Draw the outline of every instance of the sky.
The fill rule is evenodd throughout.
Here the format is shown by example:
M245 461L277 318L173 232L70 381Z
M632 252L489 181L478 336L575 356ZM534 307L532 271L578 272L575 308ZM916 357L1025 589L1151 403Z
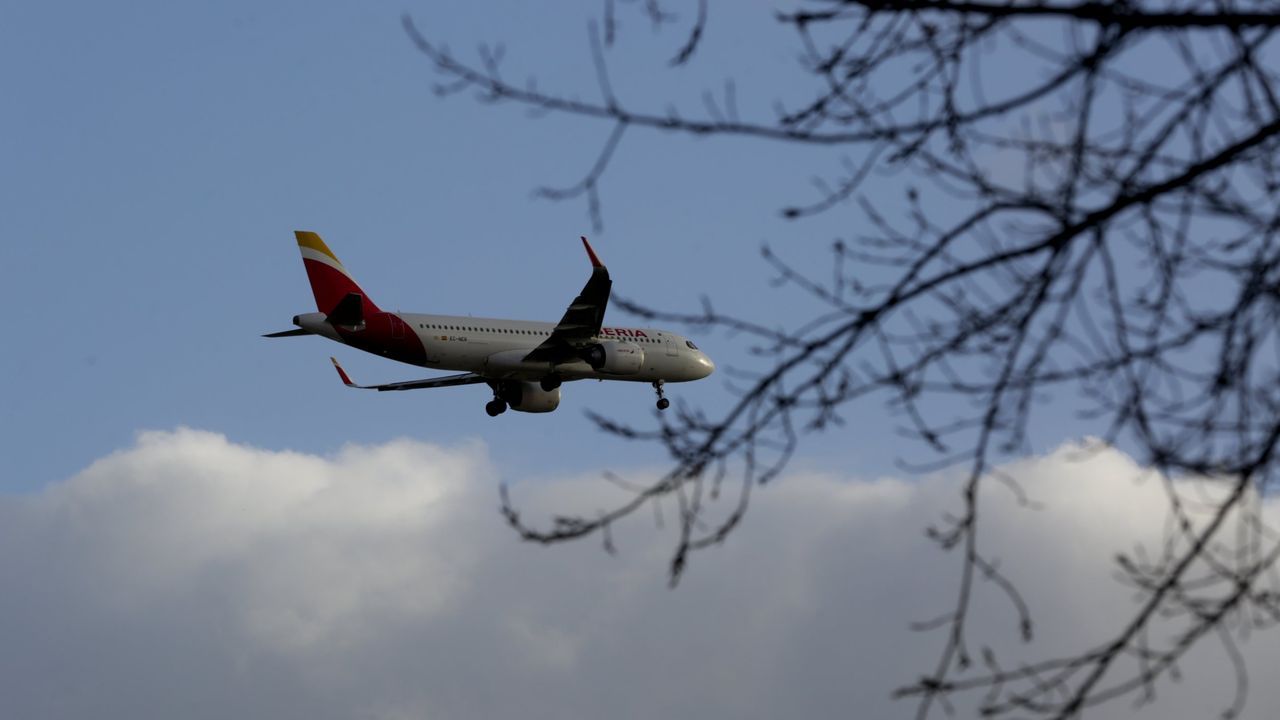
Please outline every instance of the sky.
M554 321L589 273L576 237L589 233L621 296L669 310L694 309L703 294L741 315L778 323L803 306L791 290L771 288L756 249L763 243L808 259L851 230L838 212L797 225L780 219L779 206L811 199L810 176L839 162L814 151L637 133L627 136L602 187L605 230L593 233L584 203L534 199L535 187L577 182L609 128L431 92L437 78L400 29L406 11L426 34L467 56L479 42L504 42L512 73L584 95L594 90L583 8L527 3L61 3L9 4L0 10L0 198L0 275L9 293L10 338L2 355L0 511L0 715L7 717L370 717L751 717L909 714L888 693L932 665L938 638L907 632L908 623L937 613L956 566L924 540L923 529L954 505L954 486L903 474L896 463L919 453L871 403L840 434L811 438L784 478L757 496L748 522L725 546L700 557L679 590L665 587L671 532L642 519L625 528L616 558L591 541L550 550L521 544L497 515L497 485L508 482L532 515L605 501L604 470L650 478L666 467L661 449L602 436L584 415L587 409L643 424L655 410L646 384L571 384L557 413L487 418L476 387L417 393L356 393L341 386L326 357L334 353L360 383L417 379L419 371L314 338L262 340L313 305L291 232L316 230L383 308ZM1065 417L1030 464L1054 522L1010 512L993 536L1011 538L1006 559L1040 595L1050 641L1069 645L1084 627L1103 632L1129 598L1117 589L1086 597L1078 588L1108 587L1110 549L1152 537L1162 519L1145 514L1152 489L1124 454L1110 451L1084 472L1060 445L1083 437ZM762 11L710 28L699 62L736 70L743 110L762 113L793 90L795 48ZM707 76L665 67L682 36L653 33L632 5L622 4L620 45L610 55L618 94L639 104L671 100L697 110ZM1193 658L1211 676L1206 694L1169 689L1146 716L1186 718L1229 701L1232 682L1212 648ZM668 389L673 402L715 408L731 399L722 376ZM750 365L740 338L692 335L720 366ZM1280 656L1274 639L1251 644L1261 663ZM1269 687L1255 687L1255 708L1280 700Z
M469 96L440 100L431 91L438 79L399 26L406 8L425 32L468 51L481 42L507 41L508 57L569 91L592 85L585 14L573 7L558 14L522 4L214 3L178 6L156 2L108 8L94 3L16 6L5 9L3 80L14 100L3 113L3 271L7 285L42 319L23 328L27 353L5 353L0 369L16 386L0 418L10 468L2 487L21 492L61 478L131 439L136 430L187 423L276 447L314 451L406 433L448 441L493 433L480 396L464 388L426 395L363 397L339 387L326 356L335 353L357 380L382 382L416 378L410 369L312 339L268 342L258 335L287 327L296 313L314 310L291 231L318 231L380 306L410 311L555 320L582 285L589 267L576 238L592 231L584 203L534 199L535 187L576 183L609 129L573 121L530 120L521 108L485 106ZM779 205L808 196L815 154L727 142L690 142L637 132L622 145L604 188L605 230L592 241L612 272L615 294L674 311L694 307L702 295L760 319L786 319L786 291L760 293L770 274L755 254L761 243L826 248L839 231L840 217L808 225L802 232L777 217ZM495 450L503 467L573 470L584 462L651 457L652 448L629 448L594 434L582 410L608 411L623 419L645 421L652 412L652 391L644 385L571 387L564 410L546 418L504 416ZM640 103L671 91L699 108L701 88L692 77L650 60L678 41L672 33L655 37L637 14L622 16L623 41L634 41L644 62L618 63L618 88ZM790 67L794 48L762 17L737 29L776 49L747 59L745 71L777 74ZM671 390L673 402L724 399L720 380ZM763 76L759 93L739 90L743 108L768 109L776 94ZM592 437L570 455L541 445L545 434ZM718 358L741 350L715 337L697 337ZM23 439L56 433L67 439L55 453ZM884 468L893 461L874 441L860 448ZM705 46L732 51L738 34ZM840 442L835 459L847 460L847 443Z

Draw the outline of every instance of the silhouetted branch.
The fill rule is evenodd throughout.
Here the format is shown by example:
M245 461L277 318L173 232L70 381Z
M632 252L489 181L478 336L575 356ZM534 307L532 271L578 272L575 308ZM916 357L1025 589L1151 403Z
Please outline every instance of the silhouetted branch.
M485 51L474 64L425 39L405 18L408 35L442 77L441 94L473 89L484 99L607 122L612 130L579 184L542 194L557 200L585 195L594 224L600 224L599 184L626 129L833 148L842 169L816 181L817 199L785 205L783 216L797 221L829 211L860 215L858 234L834 242L828 269L818 274L766 247L762 253L780 292L792 292L811 309L788 327L772 327L704 304L700 311L666 312L617 299L616 306L646 319L721 331L748 344L749 367L725 368L733 401L715 411L683 407L641 428L593 415L598 428L621 438L660 444L671 458L671 470L598 515L557 517L546 527L527 524L502 491L504 517L527 540L553 544L598 532L610 548L609 527L648 504L674 503L671 583L678 582L696 551L723 542L745 519L753 486L777 477L808 434L843 428L842 412L877 394L907 434L935 453L913 467L962 473L957 507L928 530L941 550L955 554L960 578L944 613L913 627L941 637L937 665L896 695L916 699L919 718L971 696L984 714L1065 719L1122 696L1149 702L1189 650L1211 636L1223 644L1238 681L1223 714L1237 716L1244 709L1249 678L1230 627L1265 629L1280 623L1280 532L1262 522L1258 498L1276 487L1280 416L1280 134L1278 15L1253 2L991 2L814 0L775 17L800 46L798 77L811 94L772 118L739 117L734 80L721 95L704 94L701 115L631 107L616 96L603 59L615 31L613 2L606 2L604 41L591 34L601 102L508 83L500 73L501 53ZM1000 569L981 531L991 481L1033 504L1000 463L1029 451L1046 396L1071 391L1102 442L1121 444L1164 478L1169 524L1161 544L1116 558L1116 575L1141 598L1116 632L1072 655L1012 663L975 636L970 619L984 585L1004 597L1028 652L1035 652L1034 610L1019 589L1019 578ZM707 3L703 3L676 63L688 69L705 34ZM870 174L903 197L897 208L863 195ZM988 83L990 62L1019 63L1017 78ZM719 487L731 476L743 482L735 500L720 499Z

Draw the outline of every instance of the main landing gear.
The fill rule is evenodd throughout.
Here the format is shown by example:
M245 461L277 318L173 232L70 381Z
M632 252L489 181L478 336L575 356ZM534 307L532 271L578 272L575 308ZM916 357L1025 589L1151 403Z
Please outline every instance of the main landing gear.
M660 410L666 410L670 405L670 401L664 397L663 384L665 383L661 380L656 380L652 384L658 397L658 399L655 406Z
M540 384L541 389L546 392L550 392L561 386L562 382L561 377L554 375L549 375L541 379Z
M486 404L485 409L487 414L491 417L495 417L505 412L508 407L506 402L500 398L495 397L495 398Z

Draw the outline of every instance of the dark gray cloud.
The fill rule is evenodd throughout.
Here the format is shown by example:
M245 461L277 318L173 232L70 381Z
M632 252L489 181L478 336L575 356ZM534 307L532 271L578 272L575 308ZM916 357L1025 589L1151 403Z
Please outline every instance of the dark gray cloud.
M616 557L590 542L550 549L520 544L496 513L496 475L480 445L446 449L405 439L374 447L350 446L330 457L258 450L203 431L142 434L135 446L104 458L74 477L32 495L0 499L0 716L52 718L252 718L903 717L914 711L889 693L932 667L941 637L908 632L907 625L948 608L958 566L924 538L923 529L956 503L956 486L942 477L915 482L795 475L758 494L746 524L724 547L700 555L679 590L666 589L664 574L671 533L642 518L618 529ZM1114 552L1161 538L1164 492L1119 452L1068 449L1009 467L1044 510L1027 510L998 488L985 499L983 545L1026 590L1037 621L1037 655L1081 648L1118 626L1134 600L1111 578ZM1123 702L1089 717L1212 717L1230 700L1234 681L1223 650L1208 644L1187 659L1182 685L1162 685L1156 702L1139 711ZM530 508L602 506L617 488L589 477L519 483L515 497ZM974 616L974 637L1018 658L1016 623L1001 596L984 587ZM1261 678L1280 660L1280 641L1272 634L1253 637L1244 648ZM1280 704L1280 690L1255 681L1249 707L1257 717Z

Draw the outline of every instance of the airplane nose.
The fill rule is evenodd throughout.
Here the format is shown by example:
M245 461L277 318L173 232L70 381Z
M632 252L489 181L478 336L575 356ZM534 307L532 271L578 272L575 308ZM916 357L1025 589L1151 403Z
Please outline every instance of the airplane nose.
M700 354L699 363L704 371L701 377L706 377L713 373L715 369L715 365L711 360L711 359L704 354Z

